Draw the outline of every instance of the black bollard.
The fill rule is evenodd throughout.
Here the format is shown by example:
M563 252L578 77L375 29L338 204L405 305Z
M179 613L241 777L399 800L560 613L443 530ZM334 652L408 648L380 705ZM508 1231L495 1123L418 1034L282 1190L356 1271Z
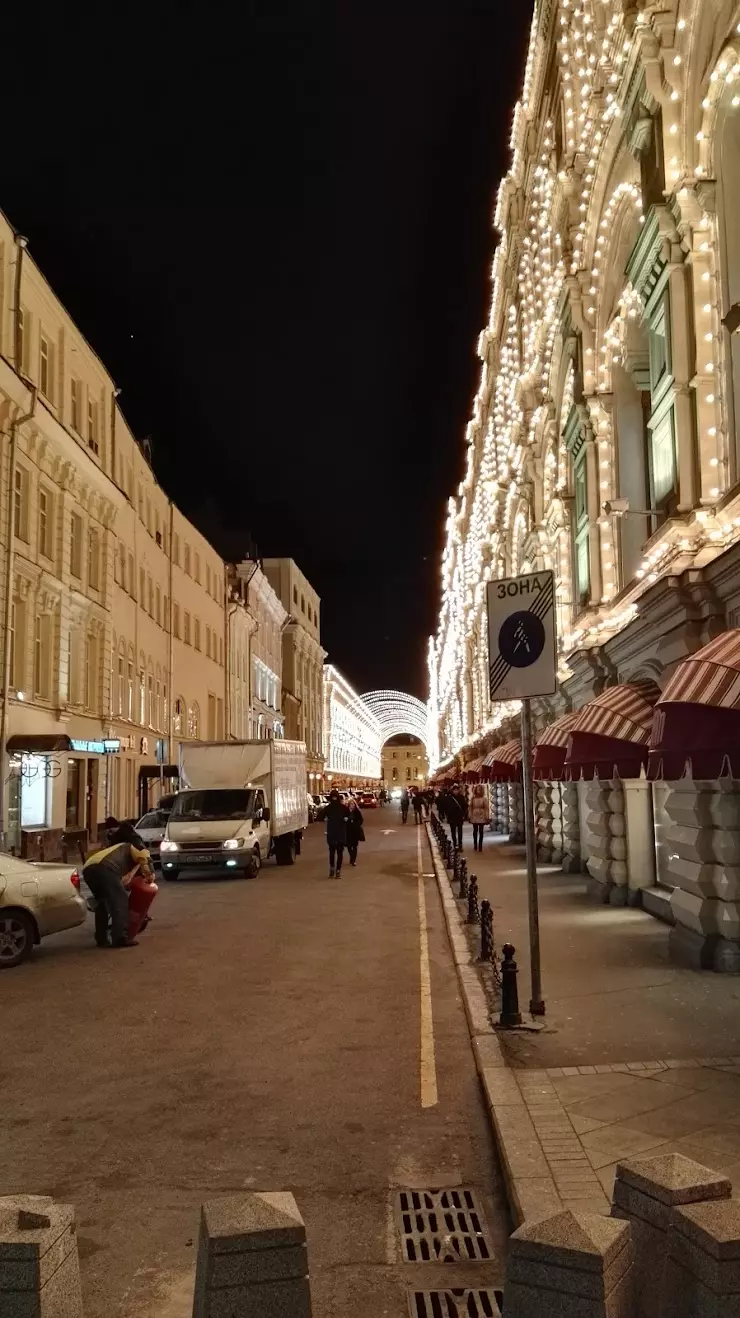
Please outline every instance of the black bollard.
M503 957L501 967L502 993L500 1019L500 1026L509 1028L521 1025L522 1019L519 1009L518 996L518 968L514 959L515 949L512 944L508 943L503 946Z
M460 863L459 874L459 882L460 886L459 891L459 897L463 900L467 898L468 890L467 861L463 858Z
M492 910L490 902L485 898L481 903L480 911L481 931L481 941L480 960L486 962L491 960L493 949Z
M478 901L478 883L477 876L471 874L468 890L468 905L467 924L478 924L480 917L480 913Z

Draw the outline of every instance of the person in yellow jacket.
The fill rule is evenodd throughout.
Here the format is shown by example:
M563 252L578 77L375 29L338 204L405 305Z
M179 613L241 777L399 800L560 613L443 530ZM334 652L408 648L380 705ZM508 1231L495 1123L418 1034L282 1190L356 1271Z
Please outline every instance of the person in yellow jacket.
M96 901L95 914L95 942L100 947L114 946L114 948L136 946L136 941L128 938L128 900L126 887L137 872L148 878L152 875L149 852L129 842L119 842L92 853L83 865L82 876ZM110 921L112 943L108 943L108 925Z

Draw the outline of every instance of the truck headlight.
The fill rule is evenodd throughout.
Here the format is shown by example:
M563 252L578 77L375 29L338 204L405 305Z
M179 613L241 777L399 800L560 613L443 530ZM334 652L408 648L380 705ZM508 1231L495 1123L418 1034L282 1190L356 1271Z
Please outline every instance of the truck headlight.
M175 852L179 850L178 844L174 841L167 838L161 840L160 849L161 852Z
M234 850L243 848L244 844L244 838L229 838L223 842L222 847L226 850Z

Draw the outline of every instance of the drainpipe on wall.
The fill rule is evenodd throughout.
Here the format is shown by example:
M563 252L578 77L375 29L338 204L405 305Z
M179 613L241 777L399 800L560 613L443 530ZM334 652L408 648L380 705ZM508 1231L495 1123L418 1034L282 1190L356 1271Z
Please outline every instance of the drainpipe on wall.
M35 385L30 385L30 406L27 413L16 417L10 424L10 446L7 491L6 547L2 682L2 707L0 711L0 845L5 849L6 841L6 782L8 771L7 746L7 716L10 681L10 630L12 603L12 584L14 561L13 499L16 467L18 428L34 417L37 393ZM14 315L14 357L16 374L23 375L21 320L21 296L23 256L29 241L19 233L15 238L17 250L15 276Z

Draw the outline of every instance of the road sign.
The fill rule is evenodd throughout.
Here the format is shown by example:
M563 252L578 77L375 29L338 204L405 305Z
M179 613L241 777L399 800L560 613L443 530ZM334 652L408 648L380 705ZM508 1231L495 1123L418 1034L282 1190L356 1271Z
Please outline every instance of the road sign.
M489 582L487 590L489 653L490 697L493 702L552 695L556 693L556 660L554 594L554 579L551 570L533 573Z

